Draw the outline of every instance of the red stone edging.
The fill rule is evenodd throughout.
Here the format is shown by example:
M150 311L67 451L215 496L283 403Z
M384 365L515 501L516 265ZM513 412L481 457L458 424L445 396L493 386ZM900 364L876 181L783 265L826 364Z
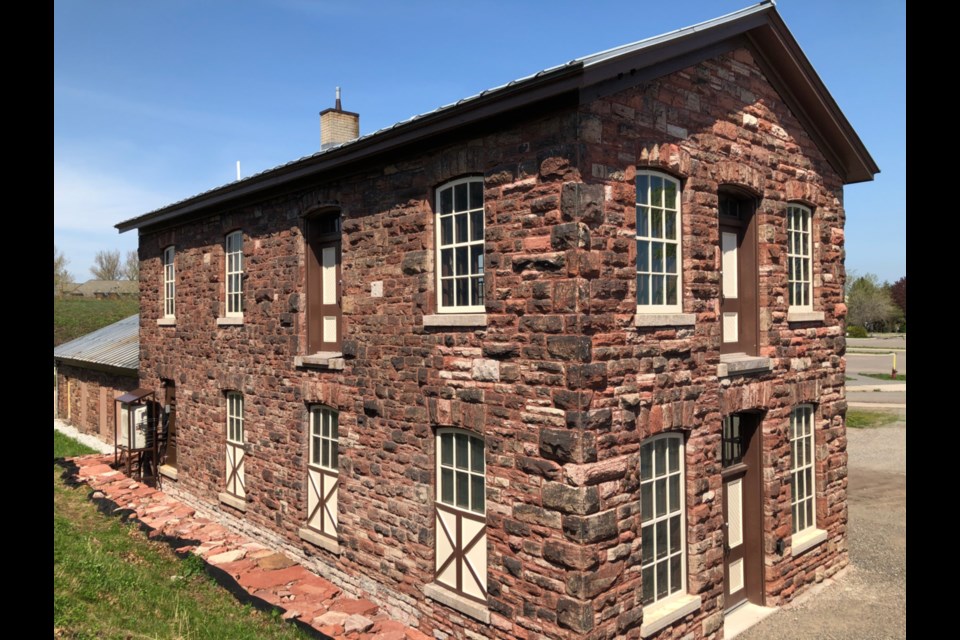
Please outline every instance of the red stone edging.
M94 498L104 497L116 503L119 509L130 509L147 529L149 538L165 537L169 542L188 541L195 544L175 545L177 553L192 552L234 580L238 586L252 596L284 610L283 619L295 619L337 640L429 640L429 636L390 618L369 600L348 597L334 584L312 573L291 559L243 536L232 532L213 520L197 515L195 509L112 468L113 456L94 454L66 459L75 465L71 479L85 483L95 490Z

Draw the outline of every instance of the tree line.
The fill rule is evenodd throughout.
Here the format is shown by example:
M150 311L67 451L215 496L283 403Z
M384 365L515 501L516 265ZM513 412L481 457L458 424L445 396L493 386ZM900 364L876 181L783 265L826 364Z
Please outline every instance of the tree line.
M891 284L885 280L882 284L875 274L869 273L859 277L853 270L848 271L845 290L847 309L847 327L861 327L868 332L906 332L906 275Z
M90 267L90 271L94 278L100 280L130 280L135 281L139 279L139 259L136 251L129 251L122 260L120 250L101 250L94 256L94 264ZM55 293L63 293L67 285L73 282L72 276L67 269L69 262L64 253L54 245L54 287Z

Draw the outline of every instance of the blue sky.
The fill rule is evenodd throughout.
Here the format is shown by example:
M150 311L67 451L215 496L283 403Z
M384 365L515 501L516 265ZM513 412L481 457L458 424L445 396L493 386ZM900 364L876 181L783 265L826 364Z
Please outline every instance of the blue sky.
M343 87L343 108L361 113L361 133L367 133L509 81L579 57L707 20L750 5L748 0L677 0L664 4L615 1L485 2L430 1L210 0L56 0L54 7L54 242L69 258L68 268L78 282L88 279L94 254L101 249L135 250L136 232L117 234L113 224L234 180L238 159L245 177L319 150L319 111L332 105L335 85ZM905 175L905 0L779 0L777 8L829 90L883 171L872 182L850 185L845 190L847 268L892 281L906 274Z

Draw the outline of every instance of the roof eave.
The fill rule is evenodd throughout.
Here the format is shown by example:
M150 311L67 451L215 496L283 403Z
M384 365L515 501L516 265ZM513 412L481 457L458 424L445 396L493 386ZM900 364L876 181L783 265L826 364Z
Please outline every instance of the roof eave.
M872 180L880 170L824 85L771 2L766 2L696 25L589 56L491 90L336 147L192 197L114 225L121 232L159 224L247 197L260 196L266 191L343 166L571 91L578 90L631 70L633 65L650 66L738 36L745 37L755 51L762 69L809 131L811 136L846 184Z
M745 34L760 57L758 62L770 82L774 84L792 110L803 119L810 133L843 179L845 184L871 181L880 169L820 78L777 11L769 11L766 23L751 30Z
M114 226L121 233L145 226L150 226L248 196L354 162L470 124L505 113L517 108L579 89L583 67L582 62L574 62L536 75L528 79L485 92L452 108L439 110L400 124L377 133L251 177L238 182L231 183L191 198L119 223Z

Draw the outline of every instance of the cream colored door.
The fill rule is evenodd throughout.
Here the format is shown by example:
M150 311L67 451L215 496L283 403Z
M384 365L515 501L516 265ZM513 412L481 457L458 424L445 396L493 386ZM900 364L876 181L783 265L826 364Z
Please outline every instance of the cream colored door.
M245 498L245 486L244 463L245 452L242 443L232 442L228 441L226 447L226 468L227 474L226 491L235 496L241 498Z
M487 545L485 507L485 447L483 439L468 432L452 429L441 429L437 436L439 456L438 473L438 493L435 505L435 581L458 594L482 602L487 600Z

